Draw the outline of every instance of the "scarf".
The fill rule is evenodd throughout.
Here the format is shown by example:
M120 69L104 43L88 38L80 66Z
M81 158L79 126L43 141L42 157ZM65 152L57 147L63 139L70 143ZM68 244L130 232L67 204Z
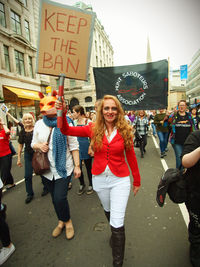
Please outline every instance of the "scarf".
M46 125L50 127L54 128L53 137L52 136L53 148L53 153L52 151L54 162L55 160L55 166L58 173L62 178L67 178L66 161L66 151L67 137L61 133L59 128L57 128L57 118L48 118L47 116L43 116L43 120L45 124Z

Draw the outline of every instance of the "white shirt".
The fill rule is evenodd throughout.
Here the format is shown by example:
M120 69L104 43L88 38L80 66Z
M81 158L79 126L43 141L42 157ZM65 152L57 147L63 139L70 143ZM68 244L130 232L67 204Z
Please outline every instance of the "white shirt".
M1 178L0 179L0 189L3 188L3 184Z
M47 142L50 132L50 127L49 127L44 123L42 119L37 121L34 127L33 138L31 144L32 148L35 144ZM66 164L67 176L71 175L72 172L74 168L72 155L70 151L79 150L79 144L76 137L71 136L67 136L67 145L66 160ZM63 178L57 173L56 169L55 164L52 153L53 147L52 142L52 138L54 130L54 128L53 128L50 139L49 144L48 158L50 162L50 170L44 174L45 177L50 180Z

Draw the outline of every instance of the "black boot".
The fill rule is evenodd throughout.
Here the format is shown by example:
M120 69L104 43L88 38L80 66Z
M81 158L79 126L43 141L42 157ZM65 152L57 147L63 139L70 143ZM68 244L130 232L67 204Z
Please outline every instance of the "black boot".
M188 230L189 234L190 248L190 260L193 267L200 267L200 234L195 235L193 234L189 231Z
M125 245L125 231L124 226L123 226L119 228L115 228L111 226L112 236L111 235L112 241L112 248L113 262L113 266L116 267L121 267L123 264L124 255Z
M110 221L110 212L108 212L104 210L105 215L108 221L109 223Z

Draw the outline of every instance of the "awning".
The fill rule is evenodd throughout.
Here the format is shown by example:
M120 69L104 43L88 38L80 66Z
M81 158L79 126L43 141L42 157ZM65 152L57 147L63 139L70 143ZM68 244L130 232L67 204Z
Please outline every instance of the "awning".
M18 98L20 98L32 100L36 100L40 101L39 94L38 96L38 91L29 90L20 88L12 87L8 86L4 86L4 88L5 88L17 95Z
M40 101L39 94L38 96L38 91L29 90L27 89L19 88L8 86L3 86L3 91L5 102L8 103L14 104L18 106L34 106L34 100L39 101Z

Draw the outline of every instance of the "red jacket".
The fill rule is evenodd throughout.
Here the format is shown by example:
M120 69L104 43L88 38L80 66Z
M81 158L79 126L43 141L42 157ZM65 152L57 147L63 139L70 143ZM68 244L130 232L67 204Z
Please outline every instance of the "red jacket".
M118 177L124 177L130 174L128 166L125 160L125 156L124 152L125 150L127 160L131 170L134 179L133 186L140 186L140 180L141 180L139 171L136 157L133 146L130 150L126 150L124 145L124 141L122 137L117 130L117 133L110 143L108 141L104 134L103 140L103 144L101 150L97 152L96 150L94 153L94 159L92 169L92 174L97 175L101 174L105 169L107 165L108 165L112 173ZM93 124L85 125L87 126L82 126L70 127L67 122L66 116L62 116L64 117L63 121L63 125L61 129L60 129L63 134L67 135L83 137L90 137L91 139L92 132L91 128Z

